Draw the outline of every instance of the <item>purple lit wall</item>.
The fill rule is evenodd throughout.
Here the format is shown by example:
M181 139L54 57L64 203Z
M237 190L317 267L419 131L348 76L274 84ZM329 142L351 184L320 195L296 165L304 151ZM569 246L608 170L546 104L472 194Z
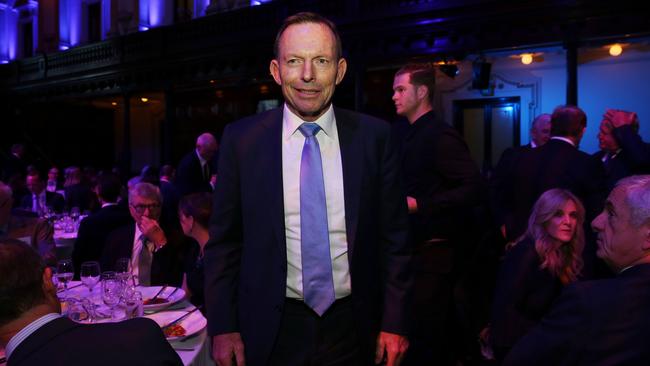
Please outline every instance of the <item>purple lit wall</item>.
M7 63L11 60L15 59L16 55L17 33L17 29L18 11L0 2L0 63Z
M147 30L154 27L171 24L173 20L173 2L162 0L139 0L140 18L139 30Z
M205 16L207 7L209 6L210 2L210 0L195 0L194 5L194 18Z
M82 13L81 0L60 0L59 5L59 25L60 43L59 48L64 50L79 44L80 41Z

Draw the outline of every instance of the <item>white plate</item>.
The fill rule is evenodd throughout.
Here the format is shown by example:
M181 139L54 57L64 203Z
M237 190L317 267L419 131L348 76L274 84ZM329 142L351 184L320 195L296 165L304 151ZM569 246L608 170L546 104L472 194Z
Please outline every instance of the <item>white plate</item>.
M175 340L198 333L205 328L207 324L207 320L200 311L195 311L184 319L179 323L186 331L184 336L176 337L167 337L167 339L171 341ZM152 319L161 327L165 326L184 315L188 313L188 311L166 311L145 315L145 317Z
M154 311L162 309L172 305L184 299L185 293L182 288L177 288L169 286L157 297L169 300L165 303L158 304L144 305L143 307L145 311ZM153 286L149 287L139 287L137 288L142 294L143 301L153 298L161 289L164 286ZM173 291L177 289L177 291Z

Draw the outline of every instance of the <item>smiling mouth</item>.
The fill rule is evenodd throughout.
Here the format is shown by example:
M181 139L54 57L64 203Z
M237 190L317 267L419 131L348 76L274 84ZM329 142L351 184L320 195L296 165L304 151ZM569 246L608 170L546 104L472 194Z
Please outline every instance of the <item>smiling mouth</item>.
M295 88L295 90L302 94L309 96L314 96L319 94L320 92L320 90L316 90L306 89Z

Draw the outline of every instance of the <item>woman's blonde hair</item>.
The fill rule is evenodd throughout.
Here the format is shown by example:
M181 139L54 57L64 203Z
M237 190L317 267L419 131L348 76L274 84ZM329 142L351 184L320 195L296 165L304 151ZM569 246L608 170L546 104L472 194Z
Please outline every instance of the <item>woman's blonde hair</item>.
M583 267L582 253L584 246L584 232L583 225L585 217L585 210L580 200L569 191L562 189L552 189L543 193L535 204L528 222L528 228L526 233L522 238L527 236L533 239L536 251L541 260L540 269L546 269L554 276L560 279L563 284L567 284L576 281ZM574 235L568 243L558 243L550 237L546 228L547 224L569 200L573 201L577 210L577 220Z

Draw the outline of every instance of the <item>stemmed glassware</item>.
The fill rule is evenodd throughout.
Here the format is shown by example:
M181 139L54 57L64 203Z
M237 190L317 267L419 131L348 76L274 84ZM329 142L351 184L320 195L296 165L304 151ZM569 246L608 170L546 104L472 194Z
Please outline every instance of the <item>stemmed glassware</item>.
M119 258L116 263L115 267L115 271L117 275L118 279L122 281L125 286L128 285L128 282L131 277L131 271L132 271L130 258Z
M81 263L80 274L80 278L83 284L88 288L92 296L94 286L99 282L100 278L100 266L98 262L94 261L89 261Z
M115 307L119 302L122 294L123 288L122 281L118 279L116 273L111 271L102 273L102 298L104 303L110 308L111 314L111 319L115 319Z
M67 294L68 284L72 279L74 272L72 260L67 259L65 260L59 260L57 264L57 279L59 283L63 283L64 287L64 295L67 299Z

